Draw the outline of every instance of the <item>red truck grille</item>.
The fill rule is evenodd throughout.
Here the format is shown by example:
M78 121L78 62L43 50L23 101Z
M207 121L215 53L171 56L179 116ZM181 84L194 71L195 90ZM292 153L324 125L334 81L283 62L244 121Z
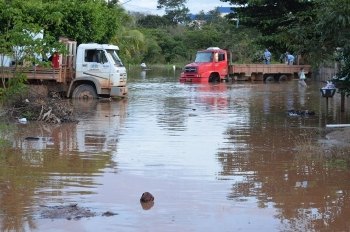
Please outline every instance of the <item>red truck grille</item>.
M196 73L197 71L196 67L185 67L185 68L184 72L187 73Z

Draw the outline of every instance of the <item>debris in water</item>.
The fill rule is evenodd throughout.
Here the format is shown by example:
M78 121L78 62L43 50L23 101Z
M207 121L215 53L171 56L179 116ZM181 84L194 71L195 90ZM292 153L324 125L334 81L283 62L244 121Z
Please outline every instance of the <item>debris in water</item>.
M145 202L150 202L154 201L154 198L152 194L148 192L144 192L141 197L140 200L142 202L147 203Z

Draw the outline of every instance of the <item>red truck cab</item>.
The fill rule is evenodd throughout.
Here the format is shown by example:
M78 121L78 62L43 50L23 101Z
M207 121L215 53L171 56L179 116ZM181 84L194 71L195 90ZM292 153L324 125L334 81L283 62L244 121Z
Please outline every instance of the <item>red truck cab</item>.
M198 51L194 62L186 65L180 77L180 82L202 83L215 82L220 82L220 81L228 78L228 54L226 50L221 49L217 47L210 47L205 50Z

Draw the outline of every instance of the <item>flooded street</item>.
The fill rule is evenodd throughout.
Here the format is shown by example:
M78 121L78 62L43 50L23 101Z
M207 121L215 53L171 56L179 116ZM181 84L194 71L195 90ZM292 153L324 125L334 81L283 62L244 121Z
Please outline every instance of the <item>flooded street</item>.
M324 83L309 80L307 88L299 86L297 81L266 84L262 82L240 82L213 84L180 84L172 70L164 73L157 73L152 71L129 73L129 95L127 99L116 101L74 102L75 108L79 122L56 125L45 125L36 122L14 125L13 131L7 135L13 142L13 148L3 152L0 156L0 231L76 231L148 231L157 232L174 231L219 232L244 231L350 231L350 166L342 159L327 159L304 151L306 145L321 148L325 142L326 124L341 124L350 122L350 112L340 113L340 94L328 99L328 109L319 91ZM72 207L76 205L93 213L88 216L52 216L48 210L64 206ZM147 191L155 197L154 204L147 208L140 204L140 196ZM316 115L288 115L288 110L312 110ZM350 111L350 106L346 100L346 110ZM106 216L106 212L111 212L116 215Z

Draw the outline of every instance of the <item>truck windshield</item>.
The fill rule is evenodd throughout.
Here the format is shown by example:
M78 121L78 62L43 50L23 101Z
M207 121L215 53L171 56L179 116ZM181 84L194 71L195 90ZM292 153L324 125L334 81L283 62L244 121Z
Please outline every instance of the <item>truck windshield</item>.
M109 56L113 59L114 65L120 66L124 66L121 60L118 55L116 50L110 49L105 50L108 52L106 53L110 55Z
M196 55L195 62L211 62L212 60L212 53L210 52L198 52Z

